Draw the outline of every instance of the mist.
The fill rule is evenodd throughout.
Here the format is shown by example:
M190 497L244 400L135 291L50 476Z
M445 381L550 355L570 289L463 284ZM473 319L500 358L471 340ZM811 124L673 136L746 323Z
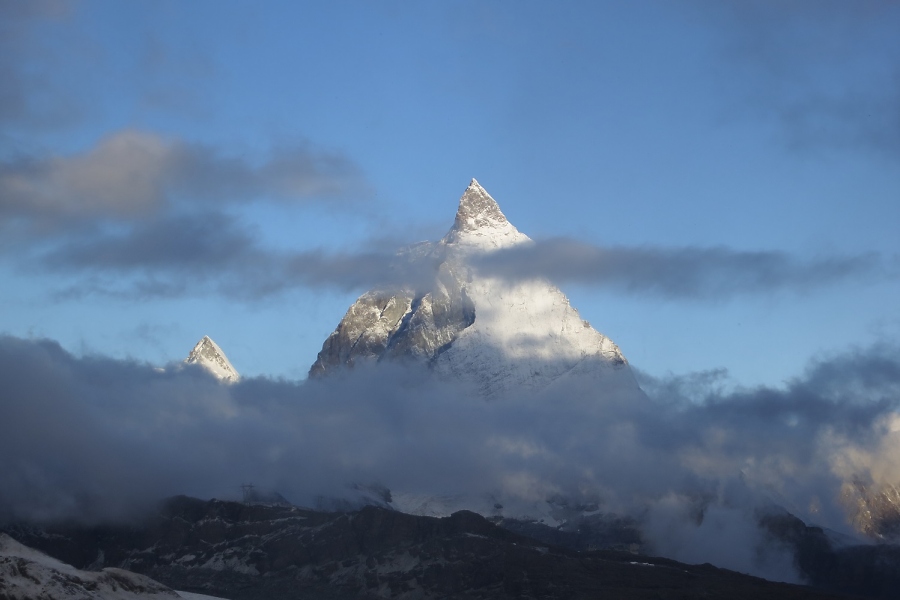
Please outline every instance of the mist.
M341 376L299 382L254 378L224 386L199 367L172 364L165 368L96 356L74 356L50 340L0 338L0 450L0 513L5 519L102 521L127 519L167 496L179 494L237 500L242 483L280 492L296 504L312 506L319 497L353 498L352 483L380 484L400 493L498 498L525 513L554 496L598 503L603 511L639 517L649 541L660 553L692 562L708 562L789 581L782 550L771 546L753 520L753 511L779 505L809 522L849 532L838 497L848 472L876 481L895 481L900 472L888 451L899 444L900 354L894 346L874 346L811 363L807 371L782 387L725 391L713 376L689 376L682 381L640 377L650 395L598 394L594 383L574 381L539 392L484 399L472 387L438 378L424 366L391 364L355 368ZM697 510L709 516L697 523Z

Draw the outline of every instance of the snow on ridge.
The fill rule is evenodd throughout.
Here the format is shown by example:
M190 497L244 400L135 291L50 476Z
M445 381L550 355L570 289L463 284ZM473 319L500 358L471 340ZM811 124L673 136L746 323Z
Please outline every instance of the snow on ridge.
M0 533L0 597L11 600L29 600L37 598L44 600L60 600L72 598L106 600L170 600L182 598L176 592L148 577L117 568L106 568L99 572L83 571L22 544L5 534Z
M625 358L616 344L583 320L564 294L547 281L533 280L512 283L492 278L476 278L465 288L475 307L475 319L436 360L435 367L443 373L456 377L474 377L483 393L489 396L512 388L539 389L575 369L608 379L616 372L623 369L629 373L614 378L628 380L632 378Z
M14 556L38 563L47 568L55 570L61 573L71 574L75 574L79 571L75 567L60 561L26 545L22 544L5 533L0 533L0 557L5 557Z

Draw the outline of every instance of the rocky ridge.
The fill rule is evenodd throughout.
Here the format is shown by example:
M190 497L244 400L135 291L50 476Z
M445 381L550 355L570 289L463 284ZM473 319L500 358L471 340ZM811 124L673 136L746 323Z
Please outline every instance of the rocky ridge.
M844 484L842 488L841 502L847 511L851 522L856 530L876 540L896 542L900 541L900 488L888 484L876 485L863 483L861 479L855 479Z
M802 599L834 597L827 593L795 585L774 583L707 565L691 566L670 560L614 551L579 551L525 537L494 525L475 513L462 511L445 518L414 516L372 506L348 513L199 500L181 496L168 500L153 517L126 525L84 526L69 524L41 527L26 525L8 527L11 536L78 567L123 567L149 576L173 588L241 600L280 600L310 598L399 598L406 599L459 598L680 598L684 597Z

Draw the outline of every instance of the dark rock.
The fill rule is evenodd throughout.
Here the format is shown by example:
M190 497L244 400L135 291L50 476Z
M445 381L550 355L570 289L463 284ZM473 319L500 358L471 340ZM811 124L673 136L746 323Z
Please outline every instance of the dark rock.
M21 525L7 529L14 538L78 567L94 563L102 556L106 566L124 567L149 576L171 587L239 600L306 598L696 598L822 598L833 597L804 587L773 583L706 565L693 567L669 560L613 551L578 551L536 541L497 526L475 513L462 511L442 519L409 515L371 505L353 513L327 513L297 508L196 500L182 496L170 499L151 518L128 526L81 526L72 523L41 527Z

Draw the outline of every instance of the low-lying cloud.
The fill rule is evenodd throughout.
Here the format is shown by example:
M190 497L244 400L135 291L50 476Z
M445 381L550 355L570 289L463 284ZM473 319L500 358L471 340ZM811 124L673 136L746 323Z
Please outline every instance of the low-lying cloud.
M0 337L0 490L0 511L7 518L120 518L167 495L183 493L204 497L237 498L242 482L279 491L297 504L312 504L318 496L346 497L349 483L376 483L410 494L492 496L509 506L538 507L553 495L601 503L602 510L632 514L646 520L649 535L672 556L713 561L715 536L673 516L703 509L738 533L751 526L748 507L779 504L802 517L839 530L848 528L838 497L849 465L870 481L885 482L900 474L885 449L897 447L900 431L892 427L900 408L900 352L894 346L875 346L820 361L782 388L761 388L731 392L698 384L643 379L652 395L664 390L692 390L692 397L676 394L651 397L597 395L595 383L574 381L547 392L483 400L467 385L437 379L425 368L382 363L375 368L358 368L345 375L303 382L249 379L232 386L220 384L198 367L156 369L149 365L94 356L74 357L50 341ZM679 554L675 543L702 539Z

